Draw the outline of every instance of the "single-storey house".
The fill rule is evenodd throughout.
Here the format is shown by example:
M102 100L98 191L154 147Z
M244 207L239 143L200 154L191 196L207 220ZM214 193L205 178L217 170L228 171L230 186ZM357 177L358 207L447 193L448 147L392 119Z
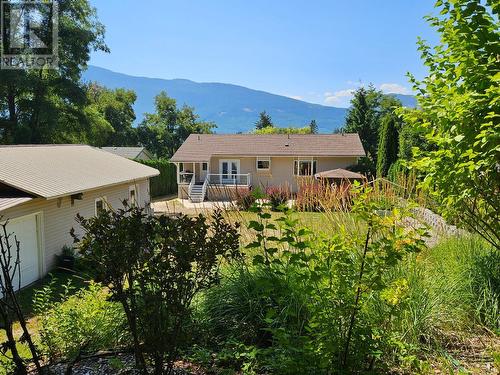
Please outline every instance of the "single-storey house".
M154 159L153 154L144 147L102 147L101 149L108 152L133 160L149 160Z
M191 134L172 157L170 161L177 165L178 197L184 199L189 199L194 202L232 198L240 190L249 190L253 187L286 186L293 192L298 191L299 181L305 177L312 178L319 172L343 168L356 164L359 158L366 155L358 134L271 134L267 135L245 134Z
M56 263L55 255L60 253L63 246L74 244L70 232L73 227L77 233L81 233L75 220L77 212L85 217L91 217L101 210L122 207L122 201L126 199L135 204L148 207L150 201L149 178L160 173L155 169L99 149L84 145L20 145L18 146L0 146L0 222L8 222L7 227L9 233L14 233L20 243L21 285L25 286L37 280L51 270Z

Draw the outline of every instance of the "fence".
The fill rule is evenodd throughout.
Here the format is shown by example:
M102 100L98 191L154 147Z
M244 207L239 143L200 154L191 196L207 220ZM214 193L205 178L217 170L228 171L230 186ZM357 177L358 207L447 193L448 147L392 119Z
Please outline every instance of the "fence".
M177 193L177 184L176 169L175 165L168 162L169 160L161 159L159 160L142 160L138 162L159 170L160 171L160 175L150 179L150 193L152 198Z

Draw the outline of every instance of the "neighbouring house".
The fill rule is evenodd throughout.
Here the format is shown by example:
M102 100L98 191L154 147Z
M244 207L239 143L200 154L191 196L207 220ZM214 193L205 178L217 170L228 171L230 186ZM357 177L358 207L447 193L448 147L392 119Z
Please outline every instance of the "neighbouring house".
M150 198L149 179L160 173L155 169L87 145L23 145L21 146L0 146L0 222L8 222L7 226L9 233L14 233L20 242L21 278L21 286L25 286L37 280L52 269L63 246L74 244L70 232L73 227L77 234L81 233L75 218L77 212L86 218L95 215L101 210L122 207L123 200L145 207L149 207Z
M366 155L358 134L326 134L322 135L312 134L292 134L288 135L274 134L265 135L247 134L221 135L215 134L191 134L172 157L170 161L177 165L178 197L184 199L189 199L194 202L209 200L221 200L234 198L238 192L258 187L265 188L269 186L287 185L291 192L297 191L300 180L307 177L312 178L319 172L348 167L357 163L358 158Z
M102 147L101 149L108 152L133 160L150 160L155 158L145 147Z

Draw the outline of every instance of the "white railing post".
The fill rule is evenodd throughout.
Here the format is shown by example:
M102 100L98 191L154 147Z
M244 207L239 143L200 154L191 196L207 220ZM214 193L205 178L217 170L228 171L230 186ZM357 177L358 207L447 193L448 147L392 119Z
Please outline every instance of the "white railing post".
M190 182L188 189L189 198L191 198L192 188L194 184L195 179L194 172Z

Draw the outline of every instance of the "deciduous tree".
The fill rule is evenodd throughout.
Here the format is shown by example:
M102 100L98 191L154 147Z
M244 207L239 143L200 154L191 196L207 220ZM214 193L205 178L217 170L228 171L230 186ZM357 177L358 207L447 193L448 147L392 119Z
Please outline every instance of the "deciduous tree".
M95 121L94 116L87 116L85 91L80 81L81 72L86 66L92 50L109 51L104 42L104 27L98 20L95 10L87 0L59 0L59 36L58 40L59 60L59 69L25 70L0 70L0 143L62 143L83 142L87 140L92 127L105 126L103 122Z
M175 99L168 97L167 93L163 91L155 97L155 113L146 113L144 119L138 128L138 134L139 142L145 146L154 153L158 157L171 157L189 135L195 133L212 133L216 125L211 122L207 122L199 121L199 116L195 114L193 107L185 106L178 108Z
M440 0L435 3L440 15L428 17L428 22L439 31L441 43L432 48L421 39L418 43L424 63L429 70L428 76L420 81L411 76L418 99L419 109L405 111L404 119L415 128L424 132L431 149L427 150L417 146L415 155L416 161L411 165L423 175L422 186L439 201L446 216L458 218L462 224L477 232L498 249L500 249L500 102L500 35L498 22L500 9L498 1L458 0L452 1Z

